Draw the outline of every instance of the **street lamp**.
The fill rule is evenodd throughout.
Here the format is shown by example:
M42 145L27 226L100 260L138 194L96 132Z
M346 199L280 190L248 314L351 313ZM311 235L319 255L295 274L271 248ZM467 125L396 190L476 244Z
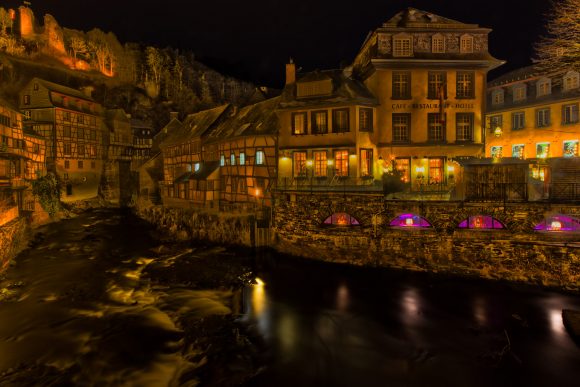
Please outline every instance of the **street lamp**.
M309 174L310 180L310 194L312 194L313 188L313 177L314 173L313 168L313 160L310 159L306 161L307 170L310 170Z

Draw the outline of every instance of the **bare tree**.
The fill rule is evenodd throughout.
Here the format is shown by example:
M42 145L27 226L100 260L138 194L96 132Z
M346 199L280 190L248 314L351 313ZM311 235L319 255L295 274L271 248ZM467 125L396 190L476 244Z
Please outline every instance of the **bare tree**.
M72 36L70 40L70 47L73 53L73 55L74 59L78 59L77 56L79 54L83 54L87 52L87 44L84 38L77 36Z
M5 34L7 31L7 29L12 27L13 22L11 17L9 11L8 11L2 7L0 7L0 34Z
M580 71L580 0L560 0L553 3L553 7L549 14L546 26L547 32L547 36L543 37L535 46L536 57L535 59L536 67L540 70L548 72L562 72L568 70L573 70Z

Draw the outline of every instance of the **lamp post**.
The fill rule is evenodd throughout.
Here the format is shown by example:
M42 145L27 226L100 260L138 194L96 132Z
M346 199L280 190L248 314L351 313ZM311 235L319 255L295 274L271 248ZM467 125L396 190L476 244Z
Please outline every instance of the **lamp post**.
M313 168L313 160L310 160L310 159L306 161L307 171L308 175L309 173L310 183L310 193L312 196L313 190L313 177L314 173Z

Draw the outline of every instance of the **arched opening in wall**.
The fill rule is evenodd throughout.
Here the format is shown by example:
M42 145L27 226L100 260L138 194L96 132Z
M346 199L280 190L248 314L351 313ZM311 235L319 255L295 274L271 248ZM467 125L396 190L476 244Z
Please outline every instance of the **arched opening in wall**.
M476 229L485 230L504 229L506 228L504 224L491 216L485 215L476 215L474 216L470 216L466 219L459 223L458 228L461 229Z
M547 216L544 220L535 227L534 230L540 232L580 232L580 220L570 216L559 214Z
M419 215L409 213L407 214L402 214L393 219L390 223L391 228L392 227L417 228L431 228L432 226L428 220L423 217Z
M323 222L323 226L336 226L340 227L351 226L360 226L360 222L354 217L347 213L335 213L330 216Z

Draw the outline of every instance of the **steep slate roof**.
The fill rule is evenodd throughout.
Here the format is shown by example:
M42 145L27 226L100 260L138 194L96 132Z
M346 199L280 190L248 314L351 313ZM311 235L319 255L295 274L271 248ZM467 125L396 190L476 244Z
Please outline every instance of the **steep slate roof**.
M525 80L543 75L535 69L533 65L529 65L509 72L498 77L488 83L488 87L499 86L505 84Z
M219 141L219 140L254 135L275 135L278 130L278 118L276 112L280 98L276 97L253 105L247 106L243 108L212 130L208 137L208 142Z
M153 149L159 149L160 144L162 143L170 136L182 127L183 124L178 118L174 118L168 122L153 138Z
M367 88L361 81L355 79L348 75L349 70L335 70L315 71L299 76L295 84L287 85L281 95L279 109L292 108L309 107L319 105L334 105L355 104L375 106L379 104L378 100ZM303 82L309 82L322 81L324 80L331 80L332 84L332 92L328 95L305 97L296 97L297 84Z
M159 144L160 148L164 148L170 146L185 143L195 138L204 136L208 130L224 113L231 105L227 104L215 108L206 110L193 114L188 115L181 126L181 127L174 131L172 135L168 135L166 139Z
M450 19L425 11L410 7L400 12L383 24L383 28L425 28L429 26L439 28L456 28L460 29L479 28L479 26L475 24L468 24Z
M33 78L31 83L37 83L43 86L49 90L52 91L70 96L88 101L94 102L94 100L81 91L76 89L61 85L48 81L44 80L40 78Z

